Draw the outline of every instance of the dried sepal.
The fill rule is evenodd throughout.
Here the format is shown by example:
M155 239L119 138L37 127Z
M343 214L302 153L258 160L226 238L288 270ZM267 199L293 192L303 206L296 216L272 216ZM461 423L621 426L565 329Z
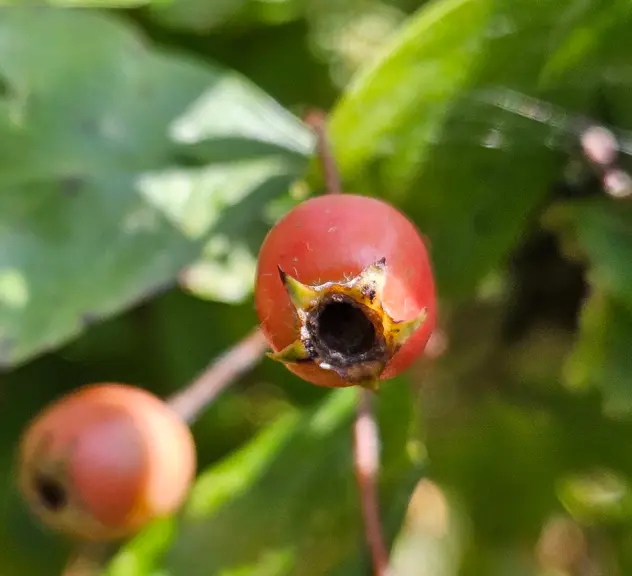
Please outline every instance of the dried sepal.
M308 361L312 359L312 355L307 350L302 340L298 339L283 349L278 352L271 352L267 353L268 357L274 360L286 363L296 363Z
M393 322L389 327L392 334L394 344L398 347L401 347L424 322L427 317L427 310L422 310L418 317L408 321Z
M310 286L303 284L296 279L289 275L279 266L278 269L280 278L291 301L294 307L299 313L303 310L308 309L314 305L318 300L318 291Z

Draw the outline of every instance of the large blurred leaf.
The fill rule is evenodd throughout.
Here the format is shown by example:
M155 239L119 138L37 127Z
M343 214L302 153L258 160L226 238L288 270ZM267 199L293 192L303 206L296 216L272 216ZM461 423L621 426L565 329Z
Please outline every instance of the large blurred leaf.
M202 474L192 493L175 541L165 560L166 573L176 576L192 574L265 574L269 575L294 574L321 576L333 572L348 575L365 573L370 565L365 544L353 467L352 429L357 391L353 388L332 392L316 409L290 413L236 454ZM422 474L419 465L412 462L408 454L408 439L413 416L410 392L403 381L393 381L385 385L378 399L378 410L383 442L381 484L384 524L390 543L399 529L413 486ZM134 542L116 558L111 567L110 576L134 573L139 575L152 573L139 567L148 565L147 550L155 542L151 554L155 570L161 563L167 526L159 526L140 536L141 544ZM145 551L135 556L136 549Z
M252 280L253 255L267 226L264 216L266 204L286 191L303 169L305 155L310 152L311 138L299 122L241 77L219 68L153 52L141 38L118 21L97 12L5 9L0 24L0 78L3 89L0 105L0 362L4 367L22 361L77 334L85 323L114 313L174 281L179 271L203 255L220 270L204 293L219 299L233 301L245 297Z
M570 0L540 3L524 0L509 3L492 0L451 0L426 4L384 51L380 60L353 82L333 113L331 127L333 144L343 173L357 191L384 195L404 208L429 237L440 291L445 297L465 297L484 274L501 261L516 242L553 180L561 174L564 156L553 154L545 145L547 127L501 108L505 87L543 97L578 111L587 110L606 75L599 60L604 44L612 54L617 45L623 52L629 42L620 34L611 38L610 31L630 19L630 5L616 0L599 4ZM510 141L516 133L521 134L520 141Z

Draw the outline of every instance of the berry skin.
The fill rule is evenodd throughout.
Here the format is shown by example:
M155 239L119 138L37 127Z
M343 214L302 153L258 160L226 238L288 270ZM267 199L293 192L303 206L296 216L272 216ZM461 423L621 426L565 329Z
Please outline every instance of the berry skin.
M294 208L270 230L260 250L255 289L255 304L263 332L274 351L271 357L285 363L291 371L313 384L329 387L360 385L375 389L378 381L391 378L406 369L422 354L435 325L436 307L433 274L424 242L413 224L394 207L378 199L357 195L346 194L319 196L308 200Z
M87 541L109 541L129 536L155 518L171 514L182 504L195 474L196 464L195 445L189 428L163 401L142 389L123 384L103 383L83 387L48 406L34 419L24 434L19 449L19 487L27 503L44 524L71 537Z

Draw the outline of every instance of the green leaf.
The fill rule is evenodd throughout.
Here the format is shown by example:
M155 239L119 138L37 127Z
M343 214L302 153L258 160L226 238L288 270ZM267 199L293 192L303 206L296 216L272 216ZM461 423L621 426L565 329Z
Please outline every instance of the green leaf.
M221 272L204 286L206 296L235 302L248 296L256 251L267 228L266 207L279 196L287 196L290 185L302 172L311 147L311 136L301 123L242 77L220 68L153 51L141 37L119 20L93 11L6 9L0 22L0 79L4 90L0 99L0 322L0 365L10 366L75 337L85 325L118 312L176 281L178 273L201 258Z
M168 574L191 574L202 569L205 573L228 575L279 574L323 575L339 571L347 575L365 573L369 562L364 537L353 465L352 429L357 393L356 389L343 389L330 393L319 407L287 414L243 448L201 475L185 509L175 540L161 565L156 563L151 567L156 571L160 567ZM409 434L413 416L409 391L404 382L395 380L385 385L378 397L378 415L383 439L381 483L382 511L388 541L392 542L399 527L413 487L421 474L419 464L412 461L409 455ZM135 551L133 541L114 562L120 562ZM151 574L149 570L136 569L138 575ZM140 566L147 559L138 558L136 565ZM113 571L110 576L118 576L124 572Z
M513 96L506 88L551 100L581 113L593 105L597 87L605 80L599 57L602 45L610 40L609 32L630 14L630 7L618 2L597 5L570 0L553 3L536 3L526 0L508 3L491 0L449 0L427 3L384 50L381 57L352 83L333 112L331 127L333 147L345 178L353 183L352 189L383 196L402 207L417 223L429 239L439 290L445 298L467 296L486 273L502 262L519 239L554 180L562 174L565 156L551 151L545 144L551 133L551 128L503 108L503 99ZM516 100L518 109L529 103ZM585 34L577 42L580 28Z

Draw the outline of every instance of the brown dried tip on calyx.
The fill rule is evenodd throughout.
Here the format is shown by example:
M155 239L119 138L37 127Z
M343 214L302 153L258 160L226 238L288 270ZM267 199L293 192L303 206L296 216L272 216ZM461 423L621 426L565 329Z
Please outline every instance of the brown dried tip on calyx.
M279 267L279 274L299 318L299 338L279 352L268 354L271 359L286 363L312 363L324 370L331 370L347 382L375 389L381 373L394 355L423 322L427 315L425 310L414 320L402 322L395 321L383 308L382 298L386 275L386 263L384 258L368 267L347 282L330 282L312 286L303 284L286 273Z

